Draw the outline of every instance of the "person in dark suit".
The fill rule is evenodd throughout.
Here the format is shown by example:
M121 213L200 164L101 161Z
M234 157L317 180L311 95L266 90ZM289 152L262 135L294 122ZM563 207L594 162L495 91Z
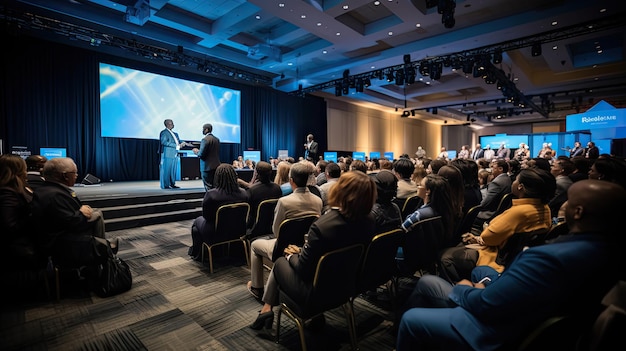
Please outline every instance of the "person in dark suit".
M481 222L481 223L490 218L497 208L503 196L511 192L511 179L508 175L509 167L507 162L503 159L497 159L492 161L490 165L492 172L493 180L488 183L486 195L481 201L480 205L484 210L480 211L476 220Z
M308 234L308 240L302 248L291 245L285 250L285 256L276 260L266 283L263 298L264 305L255 321L250 327L255 330L270 329L273 323L274 314L271 308L279 303L278 287L287 294L305 305L308 290L312 285L318 261L325 253L355 244L366 244L370 242L375 232L375 223L369 214L376 200L376 185L371 177L361 172L350 171L344 173L330 190L328 202L331 208L311 225Z
M50 256L70 267L77 267L90 265L95 262L85 262L86 256L82 250L91 245L90 236L105 239L105 227L102 212L82 203L75 193L70 187L74 185L78 176L76 163L70 158L53 158L46 162L43 169L44 183L35 190L31 206L33 223L36 223L37 244L44 257ZM117 252L117 242L109 245L113 251Z
M206 191L214 187L214 178L217 167L221 164L219 156L220 150L220 140L212 134L212 125L207 123L203 125L203 131L204 137L201 141L200 148L194 148L192 151L200 158L200 169L204 186Z
M484 157L484 151L481 146L481 144L476 144L476 145L471 157L473 160L477 160Z
M42 184L45 180L41 174L44 165L47 160L46 156L38 155L31 155L26 158L27 172L27 182L29 187L34 190Z
M160 163L160 185L161 189L175 189L180 187L175 185L176 177L176 169L178 158L178 151L188 143L184 142L181 142L177 133L173 131L174 125L173 121L171 119L167 119L163 122L166 128L160 132L160 145L159 152L161 156Z
M589 159L597 159L599 156L599 149L595 144L594 142L590 141L587 143L587 147L585 151L585 157Z
M413 307L403 314L399 327L396 351L435 349L448 350L496 350L505 345L517 345L526 332L552 316L573 313L584 315L590 311L592 320L602 299L618 280L623 279L623 258L624 236L616 230L622 223L621 205L626 197L626 190L617 184L594 180L582 180L573 184L568 191L569 202L566 211L569 235L561 235L548 244L532 247L520 253L509 268L490 282L480 283L481 276L473 275L472 280L462 280L454 285L435 275L421 276L409 300ZM579 338L580 331L570 330L571 338Z
M222 205L248 201L248 196L245 190L239 187L237 180L237 175L233 166L227 163L224 163L217 167L215 177L215 187L205 192L202 204L202 215L196 218L193 223L191 228L192 244L187 253L196 260L201 260L202 242L208 242L214 232L217 210Z
M579 156L584 156L585 152L585 151L584 147L583 149L580 142L578 141L577 140L574 144L574 148L570 149L570 158L573 158Z
M318 161L318 143L314 141L314 137L312 134L308 134L307 137L307 143L304 144L305 150L305 155L304 159L309 161L316 162Z

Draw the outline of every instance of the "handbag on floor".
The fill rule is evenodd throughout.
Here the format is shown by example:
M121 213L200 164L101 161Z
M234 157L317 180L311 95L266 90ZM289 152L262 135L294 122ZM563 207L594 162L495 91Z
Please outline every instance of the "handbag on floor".
M110 297L124 292L130 290L132 283L132 274L130 268L127 263L115 255L113 255L107 259L107 261L98 267L98 272L93 291L100 297Z

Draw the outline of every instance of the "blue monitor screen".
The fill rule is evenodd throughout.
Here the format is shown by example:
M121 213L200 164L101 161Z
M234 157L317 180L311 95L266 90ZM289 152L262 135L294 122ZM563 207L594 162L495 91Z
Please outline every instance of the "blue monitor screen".
M358 160L365 161L365 152L353 152L352 158L355 160Z
M202 137L202 125L210 122L213 126L213 134L226 143L240 143L241 91L166 76L108 64L100 63L100 81L101 137L150 139L158 139L160 131L164 129L164 119L172 119L175 125L174 130L182 141L199 141Z
M381 153L379 152L370 152L370 156L369 156L371 160L376 159L380 159L381 155Z
M384 156L387 160L392 160L394 159L394 155L393 152L386 152L385 151Z
M255 163L255 164L259 162L261 159L260 151L243 151L243 157L244 161L249 159Z
M448 152L448 159L451 160L455 159L457 156L457 151L455 150L450 150L446 151Z
M337 152L324 152L324 160L328 161L329 162L337 162Z
M503 142L507 148L517 149L520 143L524 143L527 145L529 144L528 135L516 135L496 134L498 135L485 136L481 136L479 142L484 149L488 144L492 150L497 150Z
M61 157L67 157L67 153L66 148L50 147L42 147L39 154L46 157L48 159L56 158Z

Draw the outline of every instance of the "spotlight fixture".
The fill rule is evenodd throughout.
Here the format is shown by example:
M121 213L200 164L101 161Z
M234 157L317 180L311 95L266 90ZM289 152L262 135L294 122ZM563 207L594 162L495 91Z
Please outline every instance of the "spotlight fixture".
M493 54L493 63L496 64L500 64L502 61L502 49L496 49Z
M531 48L531 55L534 57L540 56L542 54L542 50L541 43L537 42L538 43L534 43Z
M357 78L355 86L356 92L363 92L364 90L364 83L362 78Z
M403 57L403 62L406 64L410 64L411 62L410 54L405 54Z
M389 70L386 74L386 77L388 82L392 82L395 78L394 76L394 72L393 70Z
M371 86L371 82L370 78L365 78L363 82L364 87L368 87Z
M404 73L400 70L398 71L396 71L395 82L396 85L404 85Z
M408 110L404 110L401 116L403 118L408 118L410 116L410 112Z
M342 96L342 85L340 83L336 83L335 86L335 96Z

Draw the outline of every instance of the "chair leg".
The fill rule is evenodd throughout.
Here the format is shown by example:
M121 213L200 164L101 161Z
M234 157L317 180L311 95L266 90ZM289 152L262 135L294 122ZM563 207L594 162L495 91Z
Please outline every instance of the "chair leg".
M355 318L354 311L352 307L352 301L348 301L342 305L346 316L349 332L351 344L353 350L358 350L358 345L356 329L356 323Z
M244 250L244 254L246 258L247 267L250 267L250 253L248 248L247 241L246 240L242 240L242 242Z
M213 261L212 252L212 248L211 246L207 246L208 250L209 264L210 268L210 272L212 275L214 271L213 268Z
M300 339L301 343L301 347L302 351L307 351L304 329L304 321L299 317L290 311L290 310L285 304L281 304L277 321L276 338L276 343L278 343L279 339L280 315L284 308L284 313L292 319L295 323L298 329Z

